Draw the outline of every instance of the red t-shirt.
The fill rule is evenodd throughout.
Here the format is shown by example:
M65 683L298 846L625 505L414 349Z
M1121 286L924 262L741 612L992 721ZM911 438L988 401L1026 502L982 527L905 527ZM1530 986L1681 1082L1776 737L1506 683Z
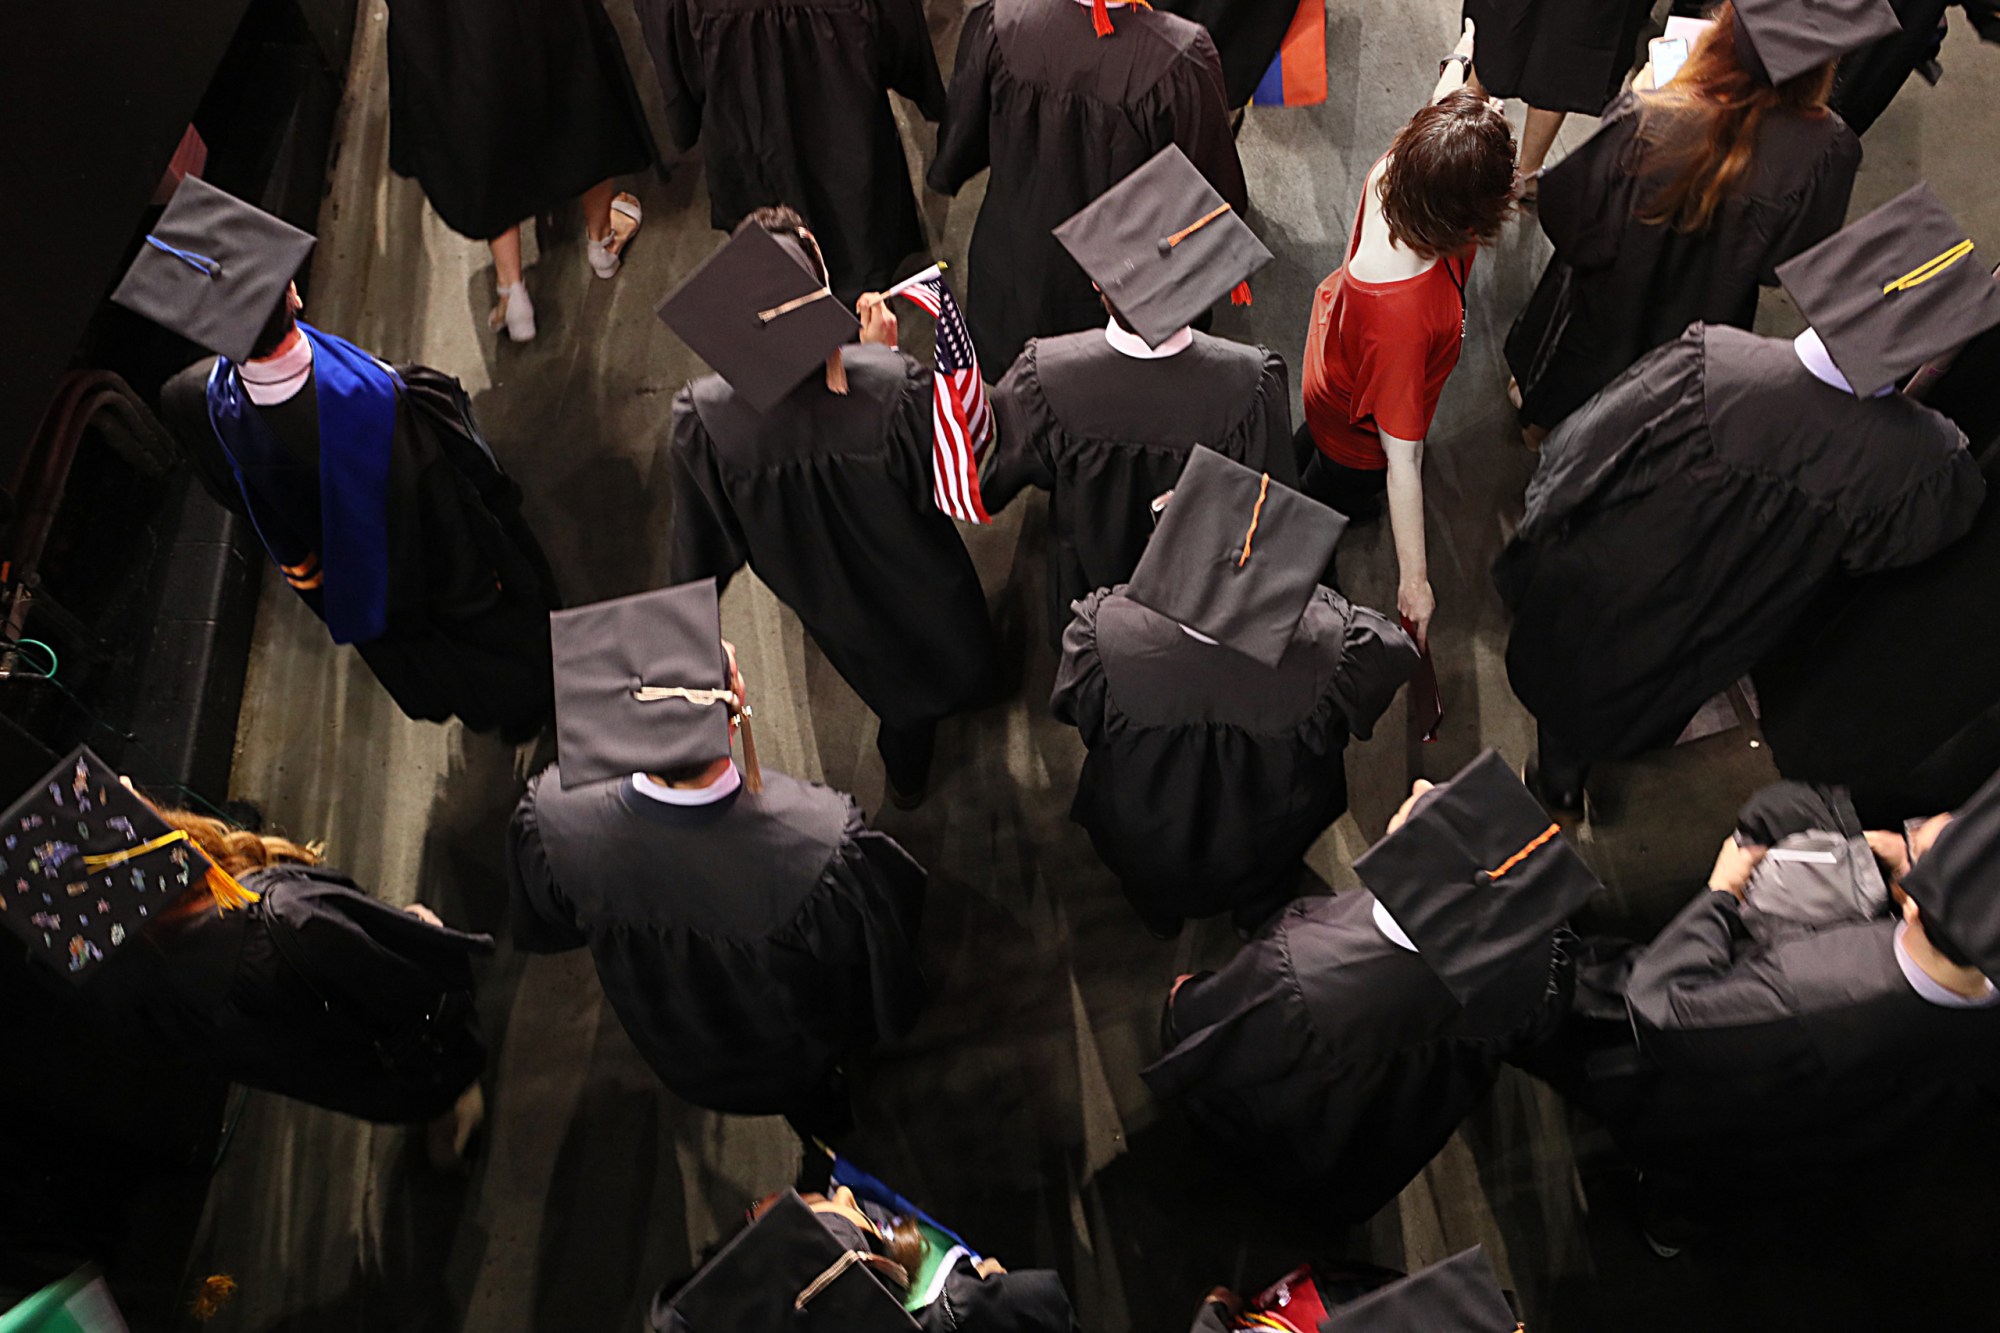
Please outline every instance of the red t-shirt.
M1464 324L1463 288L1473 258L1469 252L1464 258L1441 258L1425 271L1407 279L1381 283L1363 282L1337 270L1317 288L1306 343L1302 385L1305 419L1318 450L1334 462L1356 469L1379 470L1387 466L1377 430L1411 441L1425 437L1444 384L1460 357ZM1361 217L1358 212L1347 258L1350 263L1360 237Z

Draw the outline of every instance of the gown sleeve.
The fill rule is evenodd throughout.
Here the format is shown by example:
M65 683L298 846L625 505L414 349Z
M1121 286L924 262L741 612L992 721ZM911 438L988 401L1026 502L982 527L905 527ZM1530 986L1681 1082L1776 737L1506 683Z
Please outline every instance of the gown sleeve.
M1628 92L1609 110L1596 132L1573 152L1543 172L1538 189L1537 211L1543 230L1554 246L1556 259L1583 271L1603 267L1616 260L1620 241L1628 224L1632 198L1630 166L1626 159L1638 122L1636 98Z
M1294 451L1287 366L1279 353L1264 347L1264 362L1258 392L1265 447L1263 470L1282 483L1295 489L1299 486L1297 455Z
M1046 1333L1077 1333L1079 1326L1058 1274L1049 1270L1025 1270L980 1277L970 1259L961 1255L954 1263L939 1296L917 1315L923 1333Z
M216 358L208 358L179 372L163 384L160 395L160 416L210 496L226 508L242 515L247 509L227 458L208 420L206 382Z
M532 953L553 953L586 946L587 942L549 867L535 818L535 798L541 777L531 782L509 821L507 866L513 939L517 947Z
M1114 589L1097 589L1074 605L1074 617L1062 635L1061 656L1050 702L1051 711L1058 720L1077 728L1087 748L1095 748L1105 736L1104 716L1107 704L1107 688L1096 642L1096 625L1100 605Z
M1776 267L1827 238L1843 227L1862 153L1859 140L1835 112L1828 112L1835 131L1783 227L1768 245L1759 270L1759 282L1765 286L1778 286Z
M909 99L928 122L938 122L946 110L947 97L920 0L880 0L878 11L883 85Z
M672 411L672 454L674 470L674 510L670 562L671 582L678 583L714 577L719 594L749 558L749 546L737 520L690 389L684 388L676 397Z
M1240 216L1248 207L1247 185L1231 128L1220 59L1212 40L1204 28L1189 47L1171 79L1170 108L1173 141Z
M928 187L946 195L953 195L972 177L990 165L991 78L998 55L991 0L974 6L967 14L962 29L946 106L938 134L937 154L925 177Z
M981 465L980 494L989 513L998 513L1025 488L1054 489L1055 474L1048 450L1048 439L1057 426L1041 392L1037 374L1038 340L1030 339L991 395L997 437Z
M684 151L693 147L699 136L706 93L701 48L692 26L692 16L686 0L636 0L636 9L643 36L661 89L669 131L678 147Z
M1680 1070L1707 1069L1717 1073L1740 1072L1767 1041L1760 1031L1797 1022L1781 980L1753 953L1738 961L1735 946L1750 941L1739 902L1728 892L1706 889L1634 960L1625 995L1644 1050L1659 1064Z
M852 935L844 942L823 937L809 943L816 957L853 959L857 951L865 957L858 974L869 986L865 1004L875 1038L895 1038L909 1031L927 995L916 948L928 873L891 836L865 827L858 809L848 797L849 813L845 836L823 875L822 887L839 907L836 917Z
M1342 661L1334 679L1334 693L1350 734L1364 741L1370 738L1374 726L1402 686L1414 675L1422 658L1411 636L1393 619L1365 606L1346 604L1343 619ZM1338 602L1338 596L1322 588L1318 596Z
M1899 501L1874 512L1856 526L1840 558L1847 572L1858 575L1917 564L1967 534L1983 505L1986 491L1985 477L1959 435L1960 444L1925 475L1914 482ZM1955 426L1943 428L1956 434Z

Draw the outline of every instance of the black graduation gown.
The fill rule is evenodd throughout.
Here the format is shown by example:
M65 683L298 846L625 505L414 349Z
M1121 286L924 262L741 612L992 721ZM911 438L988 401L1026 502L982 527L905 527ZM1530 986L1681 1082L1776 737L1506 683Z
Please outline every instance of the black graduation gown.
M665 100L670 133L684 151L703 138L713 227L728 231L757 207L782 204L799 210L821 246L836 292L849 303L863 291L887 287L900 261L927 248L900 135L884 92L894 89L912 101L927 120L937 121L945 110L945 92L919 0L637 0L638 15Z
M412 1124L445 1112L484 1069L486 1055L472 1001L471 958L492 953L491 938L438 927L364 894L334 870L287 865L253 872L242 883L263 897L244 910L163 919L111 959L85 993L113 1023L149 1042L161 1044L228 1079L369 1121Z
M957 1257L938 1297L914 1315L923 1333L1076 1333L1080 1327L1058 1275L1052 1270L1011 1271L981 1278L968 1257Z
M1644 1070L1601 1109L1620 1144L1641 1163L1699 1181L1706 1191L1762 1191L1891 1161L1952 1131L1956 1119L1988 1107L2000 1086L2000 1007L1957 1009L1933 1004L1915 993L1895 960L1895 919L1880 919L1792 933L1764 944L1751 939L1734 896L1709 890L1693 902L1635 959L1626 992Z
M1290 647L1275 670L1221 645L1200 642L1170 619L1127 598L1122 587L1093 592L1079 604L1065 640L1050 706L1059 720L1077 726L1088 750L1071 812L1136 904L1149 916L1201 917L1228 910L1274 907L1293 895L1307 848L1347 807L1343 753L1349 734L1364 738L1419 662L1415 646L1395 622L1322 586L1309 603Z
M721 587L746 562L804 624L829 660L880 720L897 729L915 726L983 702L999 687L999 656L978 578L953 522L933 501L933 371L900 353L876 346L851 345L842 350L851 391L832 395L817 372L766 415L755 413L719 376L704 377L681 391L672 406L675 477L672 576L675 583L714 576Z
M1490 1090L1502 1062L1552 1034L1568 1002L1572 965L1553 939L1546 962L1548 982L1515 1008L1463 1008L1419 956L1389 941L1374 924L1372 895L1359 890L1296 900L1222 969L1185 981L1173 1000L1168 1023L1171 1048L1142 1074L1155 1096L1182 1103L1191 1118L1235 1148L1253 1180L1308 1202L1317 1216L1344 1223L1360 1223L1391 1201L1447 1142L1461 1121Z
M914 949L926 876L889 836L866 829L850 796L765 769L761 794L741 789L713 805L669 806L637 792L628 776L564 790L553 765L530 783L510 824L509 869L516 943L535 953L589 947L606 996L638 1049L668 1088L695 1105L733 1114L782 1114L812 1103L845 1055L907 1031L925 995Z
M1617 94L1626 74L1636 63L1637 38L1652 14L1651 0L1463 0L1462 16L1476 22L1475 70L1483 87L1494 96L1518 98L1537 109L1598 115Z
M1702 233L1686 233L1636 217L1651 198L1646 150L1637 140L1641 100L1629 93L1614 105L1593 137L1543 175L1537 214L1556 252L1506 340L1506 358L1523 394L1523 420L1551 428L1648 351L1673 339L1695 321L1752 328L1760 284L1775 285L1775 267L1835 232L1843 224L1861 153L1859 141L1837 115L1768 115L1762 120L1747 177Z
M1513 690L1562 748L1582 761L1624 757L1671 742L1703 702L1755 667L1836 571L1861 573L1916 563L1965 533L1978 511L1986 487L1956 428L1944 417L1902 396L1863 401L1812 378L1788 342L1698 323L1677 341L1646 356L1546 440L1519 530L1495 564L1495 580L1515 618L1506 660Z
M1285 35L1299 8L1298 0L1163 0L1154 7L1205 27L1217 49L1223 73L1227 104L1231 109L1245 106L1278 56Z
M1198 333L1188 348L1168 358L1144 359L1123 355L1095 330L1030 341L991 395L999 436L981 466L981 495L989 513L998 512L1029 485L1051 492L1050 554L1051 638L1059 638L1077 599L1130 578L1152 533L1151 500L1173 487L1196 443L1296 488L1286 367L1276 352Z
M1957 808L2000 766L2000 528L2000 506L1983 506L1965 538L1911 568L1877 573L1842 589L1822 614L1805 616L1755 674L1765 736L1780 771L1799 780L1845 784L1864 817L1875 827L1895 827L1901 819ZM1990 490L2000 483L2000 329L1969 345L1926 400L1967 432ZM1883 632L1891 624L1951 627L1948 634L1919 649L1905 636Z
M399 175L415 178L446 225L473 239L490 240L525 220L565 203L607 178L643 170L658 156L615 29L598 0L391 0L387 46L390 98L390 166Z
M533 738L553 712L553 689L547 615L561 604L544 554L520 513L520 490L501 468L479 430L464 392L455 379L423 366L398 366L407 391L398 401L388 484L388 628L381 637L353 645L401 710L413 719L442 722L456 715L472 731L495 731L510 742ZM204 392L213 358L182 371L162 388L161 412L210 494L233 511L247 513L246 502L209 420ZM318 493L320 448L315 383L311 377L291 400L257 410L296 463L300 491ZM298 593L317 614L322 614L318 589Z
M1228 121L1221 68L1213 42L1201 27L1170 14L1132 7L1111 10L1115 34L1099 40L1092 31L1090 9L1071 0L989 0L970 9L961 32L950 96L927 182L931 188L952 195L983 169L993 169L971 241L965 313L982 366L1010 365L1028 338L1070 332L1103 322L1103 308L1089 280L1052 235L1051 230L1170 144L1176 144L1239 214L1247 208L1247 188Z

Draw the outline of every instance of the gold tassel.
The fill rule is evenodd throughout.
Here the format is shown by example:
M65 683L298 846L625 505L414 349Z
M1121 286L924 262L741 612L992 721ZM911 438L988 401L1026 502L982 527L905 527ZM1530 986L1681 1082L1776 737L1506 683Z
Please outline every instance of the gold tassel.
M762 793L763 787L751 722L751 710L745 707L738 710L737 717L743 743L745 766L745 785L752 794Z
M239 910L260 900L260 894L248 889L202 851L185 830L174 830L169 833L114 853L87 855L82 858L83 868L92 871L108 868L166 848L175 843L186 843L205 864L204 879L219 910Z
M190 1303L190 1315L198 1322L209 1322L228 1306L238 1288L238 1283L227 1274L214 1274L204 1279Z
M850 391L840 349L836 349L827 359L825 380L827 389L834 394L845 395Z

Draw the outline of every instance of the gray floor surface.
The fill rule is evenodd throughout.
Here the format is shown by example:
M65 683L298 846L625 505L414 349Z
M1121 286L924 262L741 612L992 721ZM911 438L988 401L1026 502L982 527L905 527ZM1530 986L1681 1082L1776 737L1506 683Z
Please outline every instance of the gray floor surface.
M1990 1280L1966 1258L1992 1212L1917 1208L1918 1226L1825 1249L1761 1231L1666 1264L1640 1250L1602 1144L1540 1087L1515 1075L1393 1207L1351 1234L1245 1196L1145 1091L1136 1073L1154 1054L1158 1004L1174 975L1226 959L1236 944L1226 922L1196 925L1172 945L1145 936L1066 812L1082 749L1044 706L1054 660L1040 632L1046 510L1035 496L965 537L1025 679L1008 702L944 725L932 799L913 814L885 809L869 716L784 609L747 573L727 593L723 616L756 696L764 762L851 790L934 874L922 948L937 997L917 1029L857 1071L860 1124L852 1153L1014 1266L1059 1266L1089 1333L1179 1332L1197 1295L1215 1282L1258 1286L1314 1254L1414 1266L1482 1241L1537 1329L1918 1327L1864 1313L1900 1265L1914 1266L1940 1313ZM469 1180L443 1181L418 1170L408 1136L258 1094L215 1181L195 1245L194 1273L230 1272L242 1290L213 1330L638 1330L651 1286L688 1265L752 1197L788 1183L797 1153L783 1123L701 1113L661 1090L604 1005L587 955L529 958L504 948L482 980L493 1059L485 1148ZM575 214L532 227L529 276L542 331L531 346L498 345L483 325L493 281L485 249L445 230L414 184L388 173L384 4L366 0L313 276L310 318L392 359L424 361L462 378L575 603L657 586L666 568L668 402L703 367L651 314L657 299L714 245L699 160L632 183L648 215L623 274L607 283L589 273ZM402 718L353 653L338 649L274 576L262 606L233 786L288 832L327 840L332 861L393 901L425 900L453 921L505 935L501 832L531 759L491 740ZM1476 263L1466 351L1439 410L1426 465L1436 654L1448 711L1440 739L1420 744L1398 703L1373 739L1348 751L1353 808L1314 848L1313 865L1337 889L1415 776L1444 777L1489 744L1520 761L1533 733L1503 674L1506 622L1487 573L1518 512L1532 460L1510 430L1500 343L1548 253L1531 219ZM1273 345L1296 365L1312 287L1339 262L1363 174L1424 95L1458 25L1448 0L1335 0L1327 23L1332 99L1316 109L1252 109L1240 135L1255 227L1275 254L1249 310L1223 309L1216 331ZM1772 773L1753 729L1740 728L1606 772L1619 814L1573 833L1612 889L1599 915L1649 930L1695 891L1740 799ZM2000 235L2000 185L1972 124L1990 124L2000 56L1955 29L1939 88L1913 84L1867 138L1856 214L1927 177L1977 235ZM1356 600L1392 607L1394 566L1385 524L1343 547L1342 574ZM961 266L981 187L955 199L920 195L938 255ZM657 102L627 0L609 0L645 94ZM948 72L962 5L932 0L932 32ZM935 133L898 104L915 173L929 160ZM1763 327L1786 333L1797 317L1773 296ZM1580 117L1566 127L1558 154L1590 131Z

